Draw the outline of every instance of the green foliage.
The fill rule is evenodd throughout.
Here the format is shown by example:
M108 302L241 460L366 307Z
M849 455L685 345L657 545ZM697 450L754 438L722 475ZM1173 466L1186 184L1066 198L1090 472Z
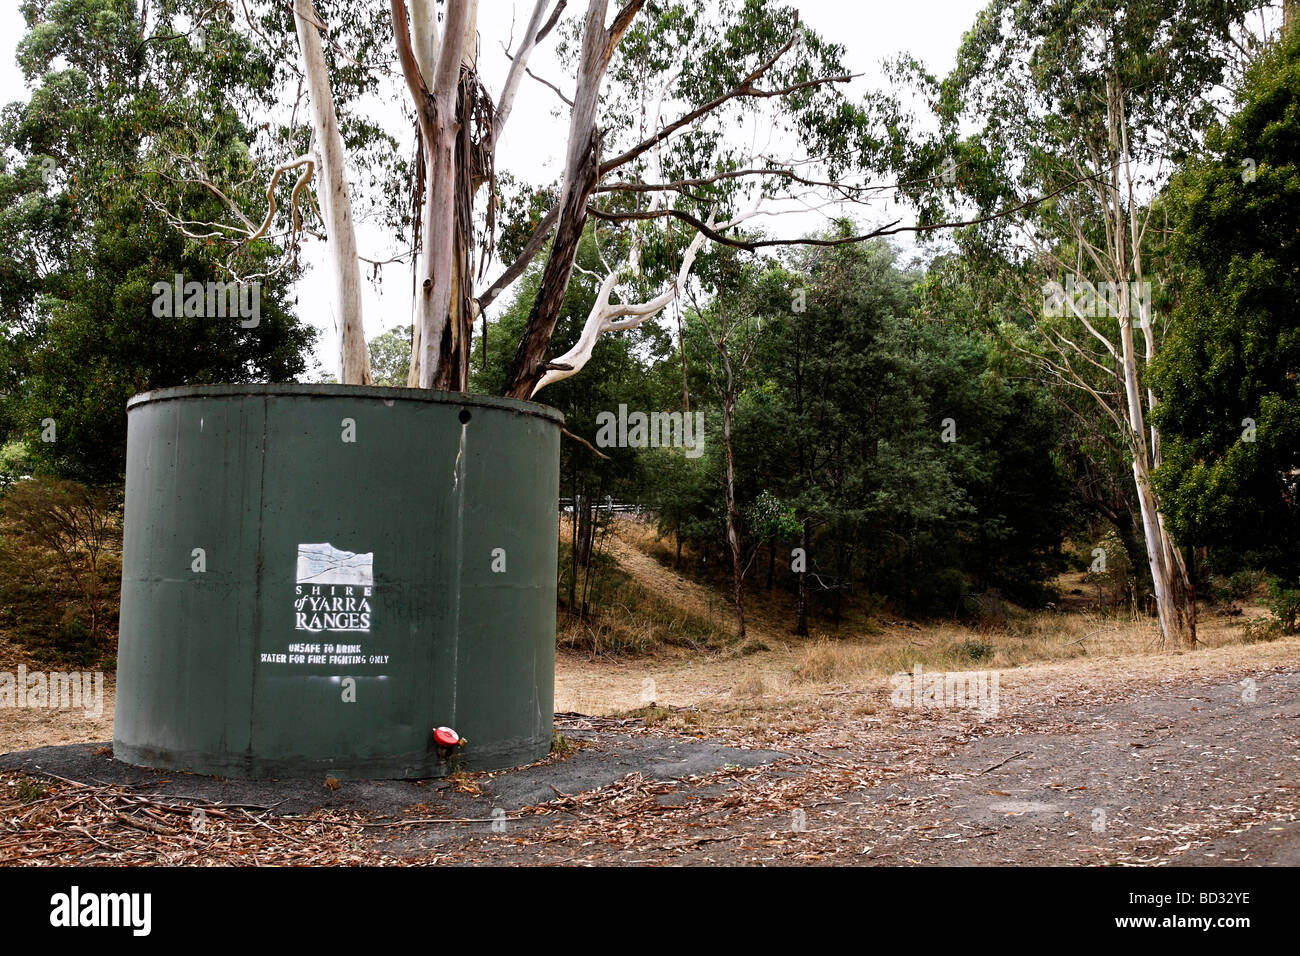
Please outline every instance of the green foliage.
M799 545L806 524L814 604L832 615L850 590L884 595L900 608L919 613L958 613L968 590L1001 589L1016 600L1037 604L1048 595L1046 584L1059 568L1061 531L1067 523L1065 489L1051 452L1058 430L1053 410L1037 389L1003 379L984 335L955 308L934 318L918 311L917 275L900 271L884 244L817 249L745 277L704 315L686 314L686 341L696 402L707 398L706 421L721 423L719 382L725 371L710 337L719 335L721 313L750 310L753 322L737 327L733 358L744 335L754 335L753 357L745 367L731 365L742 386L732 430L746 555L774 538L783 586L793 587L789 548ZM674 531L690 544L703 564L719 566L726 560L719 425L709 427L706 456L696 462L654 458L654 504L662 531ZM957 441L943 441L947 418L955 424Z
M660 534L673 535L678 542L689 542L708 549L723 541L725 533L725 517L722 505L720 461L718 455L706 453L703 457L691 459L673 450L661 450L647 461L646 503L657 519ZM705 449L716 448L716 443L708 441Z
M1101 589L1109 588L1118 593L1130 590L1133 579L1133 566L1123 541L1115 529L1109 528L1100 539L1084 550L1089 552L1084 558L1087 568L1084 580L1088 586Z
M412 330L411 325L404 325L388 331L371 339L368 344L373 384L378 386L399 387L406 387L410 365Z
M1081 208L1099 220L1092 184L1078 181L1079 171L1112 154L1106 107L1107 91L1120 91L1127 119L1125 132L1129 157L1138 164L1178 159L1196 144L1214 112L1213 101L1237 52L1234 35L1256 4L1246 0L1096 0L993 0L964 36L953 71L941 83L913 68L913 80L928 94L943 125L943 133L918 150L916 173L937 174L946 159L954 159L957 173L941 184L917 186L927 214L940 215L954 195L966 195L988 210L1029 190L1043 195L1063 189L1049 201L1023 210L1044 236L1061 237L1073 234L1071 215ZM981 230L987 238L1006 240L1006 224L994 221Z
M778 499L766 490L759 494L750 507L749 512L749 527L757 538L777 538L783 540L790 540L798 537L802 528L795 507Z
M48 788L37 780L26 776L22 776L18 779L15 792L21 802L25 804L30 804L44 798L48 795Z
M1151 339L1135 330L1137 391L1155 387L1141 355L1160 351L1166 339L1178 265L1156 223L1176 221L1160 192L1168 172L1200 148L1237 63L1255 53L1258 3L1247 0L992 0L964 36L953 70L940 81L906 60L899 70L935 112L937 133L914 136L899 164L923 223L951 220L978 210L987 220L954 233L959 251L949 278L980 303L988 326L998 329L1009 352L1031 358L1025 370L1043 384L1057 419L1053 458L1074 496L1069 531L1113 526L1134 558L1143 552L1121 364L1124 334L1115 315L1102 315L1085 324L1070 312L1043 314L1044 282L1075 278L1123 282L1141 278L1154 284ZM1123 224L1132 223L1137 239L1126 237Z
M550 385L536 396L536 400L564 412L567 430L594 443L598 414L617 411L620 404L643 411L672 409L671 393L646 368L641 356L667 354L667 335L657 325L647 324L640 329L602 336L583 372ZM638 449L613 447L600 449L605 459L570 438L561 439L561 494L567 498L577 494L589 500L618 499L640 485L644 458ZM476 339L470 386L472 392L499 394L541 280L541 256L521 279L519 292L489 329L485 365L482 361L482 338ZM599 279L577 271L566 291L552 341L552 354L563 354L577 341L595 300ZM594 273L603 269L590 224L579 246L577 265ZM606 258L612 253L606 244Z
M1238 109L1223 126L1210 131L1207 155L1188 162L1171 187L1170 196L1178 227L1172 245L1184 268L1183 293L1174 317L1175 330L1153 370L1162 401L1152 416L1161 433L1165 459L1155 478L1176 536L1187 545L1209 547L1213 571L1224 575L1243 568L1262 568L1292 582L1300 577L1300 331L1295 305L1300 299L1300 32L1294 30L1252 67Z
M993 655L994 648L988 643L978 639L969 639L952 645L949 651L950 656L961 662L978 663L990 659Z
M1250 597L1268 578L1258 570L1239 570L1225 577L1213 575L1210 580L1213 591L1212 597L1215 601L1224 602L1242 601Z
M1269 584L1269 597L1268 606L1276 621L1277 626L1282 634L1295 634L1300 632L1300 586L1287 584L1278 579L1272 579Z
M791 40L798 6L767 0L721 0L707 5L673 0L650 0L638 14L613 55L603 91L604 152L613 156L645 138L647 111L653 115L659 90L664 89L664 102L677 102L683 114L739 85L754 68L770 59ZM848 95L839 83L811 85L784 97L735 97L711 113L709 122L697 123L665 142L655 159L666 181L706 177L750 164L728 133L754 125L781 130L824 166L830 179L848 178L861 169L870 168L884 150L885 134L872 108L886 101L872 92L859 100ZM756 85L764 89L782 89L819 77L848 75L844 46L800 24L799 40ZM756 179L732 178L696 186L676 200L704 211L733 209L755 187ZM573 67L579 46L576 30L561 39L558 48L562 61ZM779 194L797 193L801 187L791 180L767 179L761 188Z
M704 452L693 458L674 448L605 448L606 461L578 442L562 439L561 495L599 502L607 496L648 506L664 534L687 546L700 569L727 568L722 412L728 363L738 388L732 435L744 560L771 543L784 588L794 584L788 554L809 527L809 568L816 576L814 607L831 614L850 590L884 595L903 610L926 613L959 613L965 593L998 589L1016 601L1041 603L1060 564L1059 546L1066 523L1065 491L1052 451L1058 432L1054 411L1038 389L1007 379L969 304L954 305L939 317L919 311L918 274L898 270L888 245L853 245L790 256L783 262L744 263L729 253L715 254L704 265L705 282L721 292L681 316L690 408L705 415ZM582 373L547 387L537 398L564 411L569 431L592 440L600 411L680 409L683 365L671 313L634 331L602 336ZM576 614L587 614L609 579L598 555L603 515L580 516L577 534L566 516L560 601ZM541 277L537 265L524 275L516 298L489 328L485 363L477 341L470 388L487 393L499 388ZM590 233L580 247L579 264L597 275L577 272L564 300L552 350L558 354L575 341L591 308L602 266ZM944 419L957 422L957 442L943 441ZM715 345L722 334L728 335L726 361Z
M15 440L0 445L0 493L14 482L30 475L32 468L31 457L26 443L20 440Z
M287 292L297 270L276 243L266 240L235 247L182 233L169 217L198 222L221 220L228 211L212 191L185 180L186 173L168 165L173 152L201 148L206 173L227 186L253 210L265 203L250 183L267 181L268 165L249 152L263 125L258 111L273 99L278 78L274 61L220 16L207 22L208 52L200 51L174 25L214 6L189 0L148 2L150 39L143 42L137 3L126 0L29 1L23 6L30 28L19 44L18 60L32 89L29 101L5 107L0 123L0 386L0 431L25 440L35 470L93 481L117 481L123 471L127 398L138 392L171 385L290 379L304 370L303 356L315 335L292 314ZM154 283L172 283L177 274L194 283L261 275L260 322L243 328L239 318L162 317L154 315ZM46 419L55 421L57 440L40 441Z

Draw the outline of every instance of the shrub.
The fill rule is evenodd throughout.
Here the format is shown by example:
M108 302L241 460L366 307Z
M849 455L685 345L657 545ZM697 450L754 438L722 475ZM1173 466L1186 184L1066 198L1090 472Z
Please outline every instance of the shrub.
M964 595L962 603L963 617L980 627L986 629L1001 629L1007 627L1009 614L1007 604L996 589L981 593L972 592Z
M12 441L0 445L0 492L17 481L28 476L31 470L30 456L26 444L21 441Z
M3 604L3 621L17 640L58 657L89 664L112 640L120 592L121 544L120 498L115 489L93 488L70 481L51 479L26 479L15 482L0 499L0 600Z
M1269 597L1268 606L1275 618L1277 626L1283 634L1294 634L1300 631L1300 588L1276 578L1269 581Z
M1211 582L1212 595L1216 602L1227 603L1241 601L1249 597L1265 580L1266 575L1256 570L1240 570L1225 578L1219 575L1214 575Z
M993 654L993 646L979 639L969 639L953 645L950 650L951 656L957 660L975 663L989 659Z
M1086 586L1104 591L1108 589L1113 592L1112 600L1118 604L1126 592L1130 592L1135 581L1134 569L1122 539L1114 529L1110 527L1090 552L1090 562L1085 578Z

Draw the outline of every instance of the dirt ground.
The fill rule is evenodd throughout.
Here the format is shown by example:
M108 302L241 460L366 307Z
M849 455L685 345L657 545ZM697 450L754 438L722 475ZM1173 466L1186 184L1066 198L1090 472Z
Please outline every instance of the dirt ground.
M1204 647L1186 652L1153 647L1150 621L1095 615L1083 606L1031 617L1014 631L986 632L876 620L858 632L796 640L776 609L756 596L747 644L710 654L672 646L641 659L559 654L556 678L558 751L530 768L420 782L238 781L139 770L113 761L110 748L114 686L107 677L103 713L0 708L0 864L121 863L144 864L856 864L1297 865L1300 861L1300 638L1245 642L1242 623L1264 612L1248 605L1235 617L1206 615L1201 627ZM656 561L634 531L610 544L617 561L647 589L699 615L719 615L718 594ZM997 707L935 706L900 695L894 667L996 674ZM950 659L955 641L988 642L991 658L957 667ZM0 671L33 665L0 639Z
M970 711L892 708L887 687L823 688L786 702L787 710L759 726L742 718L728 727L723 706L698 715L697 731L731 744L782 748L792 756L749 773L741 784L721 795L674 788L678 807L600 815L512 841L471 836L452 860L506 862L970 864L1293 865L1300 860L1300 673L1295 642L1258 645L1250 655L1228 650L1119 662L1059 663L1005 675L999 714L982 718Z
M621 717L561 715L556 723L573 750L545 761L551 768L420 784L346 784L327 792L318 781L253 785L181 775L138 776L89 746L0 758L0 862L616 864L951 864L1295 865L1300 859L1300 641L1281 641L1189 653L1043 665L1002 673L998 713L892 706L888 680L868 680L857 686L813 685L757 698L733 699L726 689L754 657L687 666L681 662L599 663L564 657L558 681L560 702L590 701L616 713L654 678L658 704ZM698 764L662 763L662 754L693 739L718 749ZM79 733L71 724L46 730L50 741ZM752 760L727 755L749 750Z
M26 750L53 744L65 744L111 739L115 693L115 683L112 673L104 674L102 709L56 710L0 707L0 752ZM0 670L15 676L20 664L30 670L51 670L48 666L36 663L18 647L0 637Z

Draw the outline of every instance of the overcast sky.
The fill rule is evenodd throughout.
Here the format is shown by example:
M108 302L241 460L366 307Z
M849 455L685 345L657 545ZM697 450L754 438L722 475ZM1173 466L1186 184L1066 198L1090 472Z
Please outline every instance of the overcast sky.
M866 74L848 89L849 96L878 84L880 60L907 51L939 75L952 65L961 38L987 0L915 0L909 4L890 0L794 0L804 23L814 31L845 46L847 66L855 73ZM508 126L498 146L497 167L538 185L559 178L568 121L554 114L556 94L525 77ZM304 319L323 330L316 357L327 374L335 374L335 342L328 275L319 243L308 240L304 256L310 267L298 290L299 312ZM509 35L512 17L523 23L531 5L524 0L481 0L479 19L481 42L480 68L487 86L495 94L500 90L508 64L499 43ZM410 321L410 270L403 266L387 266L383 293L366 283L365 324L368 338ZM28 96L14 61L14 49L25 28L14 0L0 0L0 103ZM363 223L358 230L362 255L383 260L398 249L387 236ZM552 54L553 40L535 53L529 65L539 75L571 90ZM804 232L817 226L819 218L808 216L781 223L781 234ZM391 115L400 130L400 109L395 102Z

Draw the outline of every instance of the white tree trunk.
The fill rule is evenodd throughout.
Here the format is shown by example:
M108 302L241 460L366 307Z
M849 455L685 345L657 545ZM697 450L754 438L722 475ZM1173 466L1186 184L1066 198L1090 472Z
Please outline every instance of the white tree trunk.
M1195 645L1195 610L1189 578L1165 525L1151 481L1151 471L1159 456L1159 437L1153 427L1148 434L1145 411L1147 403L1155 401L1148 391L1145 395L1139 380L1139 359L1133 327L1130 274L1142 290L1141 233L1137 222L1131 167L1128 152L1127 123L1119 83L1110 78L1107 84L1108 127L1113 158L1110 174L1108 228L1120 316L1120 352L1132 464L1159 623L1163 639ZM1156 349L1149 304L1143 294L1138 310L1146 351L1143 366L1149 363ZM1124 210L1119 185L1122 165L1126 185L1128 214Z
M542 27L550 0L536 0L533 11L526 26L523 38L512 60L503 89L498 102L494 124L495 134L498 138L505 126L512 111L514 99L521 80L525 72L530 55L536 44L537 36Z
M424 197L420 227L421 251L417 269L416 311L411 372L408 383L419 387L445 389L463 386L447 358L454 354L454 335L460 324L453 325L451 312L458 281L456 198L462 175L456 160L457 138L460 131L457 108L462 66L473 61L476 33L477 0L447 0L441 40L437 42L436 7L428 0L411 0L411 21L409 25L404 0L389 0L400 63L418 118L424 153ZM436 55L430 49L437 44Z
M320 160L318 194L329 242L328 246L335 279L335 304L340 354L339 373L342 384L371 384L371 376L363 323L361 295L361 279L354 223L346 170L346 155L333 102L332 89L321 39L322 23L310 0L294 0L293 12L310 99L313 130Z

